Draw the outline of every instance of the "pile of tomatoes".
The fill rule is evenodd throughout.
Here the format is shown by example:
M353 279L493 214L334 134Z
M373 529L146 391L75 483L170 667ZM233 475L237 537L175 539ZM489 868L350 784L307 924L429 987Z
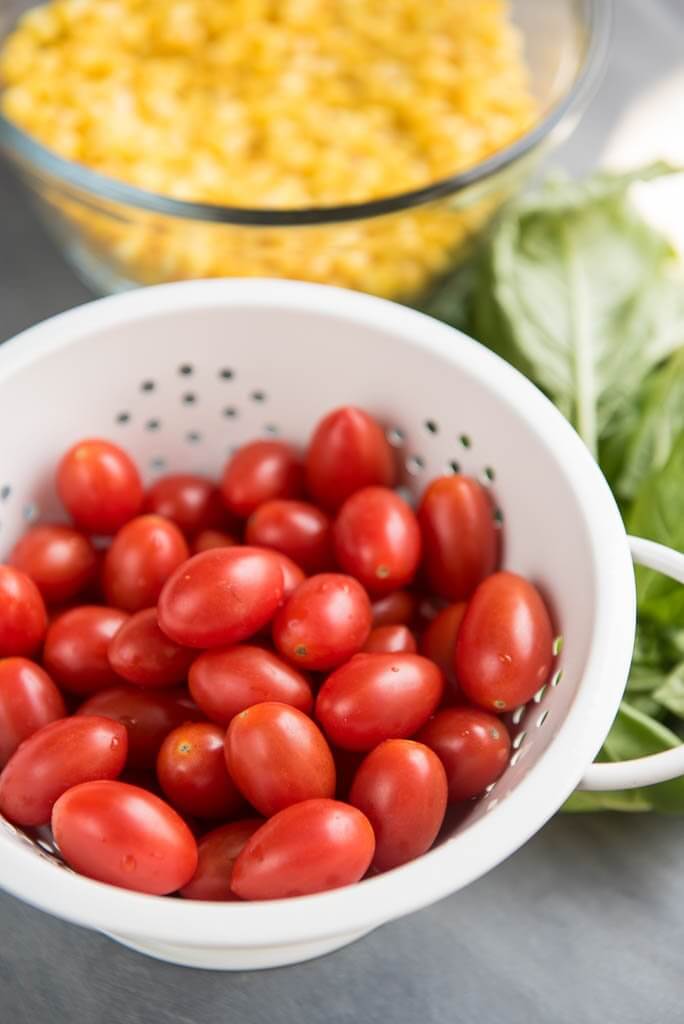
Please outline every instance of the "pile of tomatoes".
M360 409L344 406L320 421L304 454L276 439L243 445L227 462L220 485L196 475L166 475L145 491L135 464L121 448L104 440L83 440L65 453L56 470L56 489L73 525L36 525L26 530L0 571L0 812L26 830L49 826L62 857L74 870L95 879L146 893L215 900L283 898L332 889L408 862L426 852L438 837L448 805L477 798L504 770L510 753L510 738L501 714L527 701L547 680L553 656L550 617L535 587L519 576L497 570L501 533L487 487L462 474L432 480L415 510L398 494L395 455L377 421Z

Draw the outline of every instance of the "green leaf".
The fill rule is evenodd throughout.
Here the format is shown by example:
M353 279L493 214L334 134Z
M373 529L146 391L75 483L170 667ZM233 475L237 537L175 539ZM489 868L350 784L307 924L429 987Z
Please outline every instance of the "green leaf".
M653 699L672 714L684 720L684 663L678 666L669 674L664 682L652 694Z
M664 466L669 458L676 440L684 430L684 348L673 356L664 367L655 373L645 387L643 410L636 403L631 407L637 424L627 442L623 465L615 487L621 499L633 499L647 476Z
M646 796L647 790L636 790L597 792L588 792L577 790L572 794L561 808L562 813L586 813L602 811L635 812L644 812L653 811L653 806Z
M684 341L684 289L676 272L677 260L668 241L639 217L628 200L628 187L634 180L669 172L665 165L657 165L626 176L598 175L584 183L553 182L537 197L525 200L503 217L482 260L472 303L472 328L476 336L540 385L574 424L594 454L598 451L599 438L610 433L611 425L621 417L637 395L645 375Z
M635 709L648 717L657 721L661 721L667 717L667 709L650 694L644 693L629 693L629 704Z
M678 437L664 466L653 473L644 481L640 488L629 517L629 532L661 543L678 550L684 550L684 432ZM684 586L654 571L638 567L636 571L639 613L663 625L684 626Z

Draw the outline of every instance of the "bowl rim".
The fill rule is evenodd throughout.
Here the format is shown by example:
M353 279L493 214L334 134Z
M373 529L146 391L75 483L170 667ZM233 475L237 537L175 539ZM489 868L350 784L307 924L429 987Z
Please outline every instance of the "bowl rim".
M176 218L226 224L276 227L332 224L371 218L422 205L465 190L502 172L541 145L566 116L584 109L601 79L605 64L612 24L613 0L581 0L584 16L585 51L571 86L530 130L491 156L464 171L439 180L421 188L369 201L341 205L278 209L237 207L175 199L128 184L60 156L33 138L0 113L0 144L11 157L29 170L47 174L59 182L103 200Z
M430 904L485 874L529 839L560 808L603 743L621 699L631 660L636 615L634 574L625 529L609 486L589 451L564 417L529 380L493 353L455 329L414 310L381 299L329 286L269 279L228 279L163 285L98 300L59 315L25 331L0 347L0 383L43 356L74 344L102 329L190 310L273 309L332 317L350 325L368 325L396 335L398 341L436 355L485 381L504 404L512 404L571 479L590 545L596 612L584 674L566 716L539 760L491 812L474 821L453 844L448 842L401 868L342 889L310 896L257 903L203 903L130 892L79 876L17 842L4 822L0 830L0 886L29 903L58 916L107 933L206 948L253 948L283 946L364 931Z

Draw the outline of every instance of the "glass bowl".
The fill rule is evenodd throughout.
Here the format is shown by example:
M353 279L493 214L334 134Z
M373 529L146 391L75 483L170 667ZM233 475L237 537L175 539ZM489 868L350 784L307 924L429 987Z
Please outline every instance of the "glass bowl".
M531 86L540 112L535 126L516 141L470 169L417 190L358 204L304 209L248 209L182 201L142 190L60 157L0 115L0 146L31 191L45 220L81 277L98 293L112 293L138 286L186 279L239 276L294 278L352 288L407 302L416 302L466 256L472 242L486 227L502 204L522 188L542 154L572 131L590 98L603 65L610 28L611 0L511 0L512 16L522 35ZM35 4L20 0L6 0L0 13L0 39L8 33L19 15Z

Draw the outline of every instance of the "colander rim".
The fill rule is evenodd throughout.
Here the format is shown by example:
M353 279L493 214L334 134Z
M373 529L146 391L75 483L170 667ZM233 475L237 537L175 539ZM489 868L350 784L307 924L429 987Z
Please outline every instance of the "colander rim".
M319 940L362 931L421 908L449 894L486 873L530 838L560 807L598 751L611 724L623 692L631 658L635 621L634 577L625 530L616 504L603 474L574 430L545 396L519 372L466 335L419 312L382 299L327 286L271 279L230 279L167 284L97 300L54 317L19 334L0 348L0 383L35 360L96 331L143 318L197 309L275 308L332 317L389 331L404 343L435 352L449 362L464 365L535 428L541 444L551 451L571 481L582 509L596 573L596 617L583 677L571 706L550 745L530 771L496 807L458 836L458 843L442 845L410 864L344 889L295 899L254 903L204 903L129 892L73 874L12 841L9 831L0 828L0 886L23 900L55 915L106 932L188 946L256 948Z

